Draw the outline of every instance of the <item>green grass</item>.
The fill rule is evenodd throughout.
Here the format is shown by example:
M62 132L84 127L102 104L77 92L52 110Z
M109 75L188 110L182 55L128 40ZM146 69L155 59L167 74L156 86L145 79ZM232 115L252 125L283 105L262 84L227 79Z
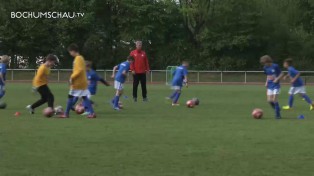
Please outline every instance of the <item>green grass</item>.
M41 114L42 107L38 109L36 115L31 116L23 108L38 98L30 93L30 85L24 84L9 84L7 90L6 101L8 105L7 109L0 111L0 176L295 176L299 175L306 176L313 175L314 153L314 112L309 112L307 104L299 99L295 99L296 106L293 111L283 112L283 120L274 120L274 115L266 101L264 86L192 86L184 90L181 99L182 104L191 97L200 97L201 105L193 109L189 109L184 106L178 107L171 107L163 98L171 92L166 86L149 86L149 103L138 102L134 103L129 99L123 99L125 109L120 112L113 111L108 103L113 94L113 89L101 87L95 100L98 105L96 109L98 115L97 119L87 119L72 113L70 119L44 118ZM67 86L62 84L52 84L51 88L55 95L57 104L65 105L67 94ZM250 117L251 109L259 107L265 110L265 117L261 120L255 120ZM282 105L286 104L288 87L284 87L280 99ZM308 87L309 96L314 97L314 87ZM131 96L131 86L126 85L126 95ZM298 114L305 114L305 120L297 120ZM19 110L22 116L16 117L12 115Z

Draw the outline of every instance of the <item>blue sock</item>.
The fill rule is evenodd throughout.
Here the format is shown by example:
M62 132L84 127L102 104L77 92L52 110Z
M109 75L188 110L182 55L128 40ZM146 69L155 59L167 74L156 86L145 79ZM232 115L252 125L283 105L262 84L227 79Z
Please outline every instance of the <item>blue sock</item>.
M94 113L94 111L90 100L86 97L84 97L83 100L83 104L86 108L87 106L87 112L92 113L90 114Z
M278 102L273 103L275 104L275 109L276 117L279 117L277 118L281 117L280 111L280 107Z
M275 105L274 102L269 102L269 103L273 109L275 109Z
M72 98L68 98L67 104L66 108L65 115L69 115L70 111L73 106L73 104L74 100L73 102L74 97Z
M313 104L311 99L305 94L301 96L307 101L307 104L308 102L311 106Z
M177 91L174 91L169 98L171 99L175 98L176 94L177 96Z
M177 92L175 98L174 96L174 100L173 103L177 103L180 97L181 93Z
M114 108L119 107L119 96L115 96L114 99Z
M290 95L289 97L289 101L288 104L289 102L289 107L293 107L294 97L294 95Z

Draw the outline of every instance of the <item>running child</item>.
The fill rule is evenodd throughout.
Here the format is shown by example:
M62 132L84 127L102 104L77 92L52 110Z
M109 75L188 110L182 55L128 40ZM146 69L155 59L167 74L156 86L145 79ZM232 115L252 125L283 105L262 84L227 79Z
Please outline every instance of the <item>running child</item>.
M3 55L2 57L1 55L0 64L0 102L3 97L4 97L5 93L5 85L6 81L7 65L9 64L10 60L9 56L5 55Z

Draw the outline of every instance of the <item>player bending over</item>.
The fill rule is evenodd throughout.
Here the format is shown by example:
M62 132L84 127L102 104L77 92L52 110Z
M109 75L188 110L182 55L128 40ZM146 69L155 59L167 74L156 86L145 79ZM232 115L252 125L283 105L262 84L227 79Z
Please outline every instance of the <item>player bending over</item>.
M96 114L95 114L92 106L90 101L87 97L90 93L88 89L88 85L86 73L86 67L84 58L80 55L78 46L76 44L72 44L68 47L68 51L72 57L74 57L73 67L73 71L72 73L69 81L70 85L70 89L68 97L67 105L66 109L65 114L61 115L60 118L68 118L69 116L70 111L73 106L76 97L82 97L84 105L87 107L89 113L87 117L90 118L96 118Z
M188 77L187 79L188 72L188 68L189 64L187 61L183 61L181 66L180 67L179 65L173 73L172 88L174 91L170 97L168 98L172 100L172 106L179 106L178 101L180 97L181 93L181 91L183 84L188 85Z
M124 83L127 76L128 72L130 69L130 65L134 60L135 59L131 56L128 56L127 61L124 62L118 65L113 68L112 76L111 77L115 79L114 83L114 87L116 91L115 96L112 100L112 104L114 109L116 110L120 110L119 105L119 101L120 97L123 93L123 83ZM119 71L116 73L117 69Z
M300 72L293 67L293 60L289 58L285 60L283 66L288 70L288 74L283 78L285 79L288 77L290 77L291 87L289 91L289 98L288 105L283 107L284 110L288 110L292 108L293 106L294 99L294 95L298 94L305 99L310 106L310 110L313 110L314 106L314 105L311 99L307 96L305 87L303 81L300 76L301 74Z
M9 56L5 55L3 55L2 57L1 55L0 66L0 102L3 97L4 97L5 93L5 83L6 79L7 65L9 64L10 60Z
M279 102L278 101L278 97L280 93L280 80L284 75L281 71L280 66L279 68L278 64L273 63L273 61L271 57L267 55L260 57L260 62L263 66L264 64L264 72L267 76L266 82L265 86L267 87L267 100L271 106L275 111L275 117L276 119L280 119L281 118Z
M93 101L91 100L92 96L96 95L97 91L97 89L98 81L102 83L107 86L110 86L109 82L108 82L102 78L98 76L97 72L93 69L91 61L86 61L86 67L88 83L88 89L90 93L88 96L88 97L93 105ZM86 105L84 104L83 105L85 108L85 112L81 115L86 115L90 114Z
M40 106L46 103L48 103L48 107L52 108L53 110L54 106L54 96L51 92L48 86L48 77L50 73L50 68L54 66L56 61L57 61L57 57L54 55L50 54L45 58L45 62L38 68L37 73L34 78L33 81L33 90L34 90L40 94L41 98L33 104L31 105L29 105L25 108L29 110L30 114L34 114L35 109Z

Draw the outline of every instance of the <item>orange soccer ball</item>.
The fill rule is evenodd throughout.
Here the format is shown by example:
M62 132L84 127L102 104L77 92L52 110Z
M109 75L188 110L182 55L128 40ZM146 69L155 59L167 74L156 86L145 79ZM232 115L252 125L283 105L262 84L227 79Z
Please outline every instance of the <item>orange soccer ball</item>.
M188 100L186 103L186 106L189 108L194 108L195 104L196 103L192 100Z
M253 110L252 113L253 118L257 119L261 119L263 116L263 110L261 109L257 108Z

